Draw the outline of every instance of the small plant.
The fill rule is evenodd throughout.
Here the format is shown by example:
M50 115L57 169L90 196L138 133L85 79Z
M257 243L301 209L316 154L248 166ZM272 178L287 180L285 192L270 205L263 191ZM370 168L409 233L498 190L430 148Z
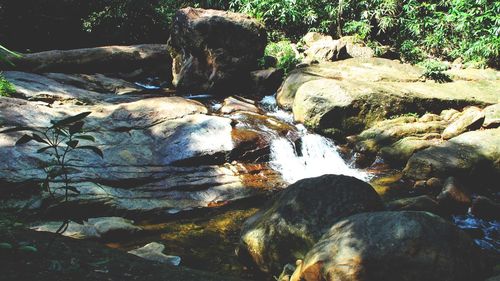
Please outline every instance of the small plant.
M16 92L16 91L13 85L7 80L3 77L2 73L0 73L0 96L8 97L12 94Z
M265 55L275 57L277 60L277 67L284 70L285 75L295 68L298 63L301 62L292 46L290 41L279 41L281 42L272 43L268 44L265 51Z
M448 82L452 81L449 75L443 72L447 70L448 70L448 66L447 66L441 62L436 60L426 60L418 64L424 68L424 72L422 76L427 79L431 79L437 82L441 83Z
M28 131L32 133L24 134L16 143L16 145L23 145L32 141L42 144L44 146L37 150L37 153L46 153L50 155L51 159L43 169L46 173L46 177L41 185L44 191L48 192L52 199L61 200L57 196L62 188L62 201L67 203L70 192L79 194L78 189L71 184L70 175L72 171L72 162L80 160L72 157L72 153L77 150L88 150L103 158L103 153L98 147L90 145L81 145L82 141L94 143L96 138L85 133L83 129L84 123L83 119L88 116L91 112L84 112L79 114L65 118L61 120L51 120L51 126L43 128L27 127L17 127L1 131L0 133L6 133ZM66 230L69 224L69 219L65 219L63 223L56 233L61 234ZM57 182L62 182L62 186L56 187L52 185Z

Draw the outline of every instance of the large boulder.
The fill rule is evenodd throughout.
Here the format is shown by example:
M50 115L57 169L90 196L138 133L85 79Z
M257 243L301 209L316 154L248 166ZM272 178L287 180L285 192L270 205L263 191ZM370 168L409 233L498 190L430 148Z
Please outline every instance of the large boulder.
M238 90L244 90L250 79L250 72L257 69L257 60L263 56L267 40L266 32L263 25L243 14L214 10L209 10L190 8L185 8L176 12L173 22L171 36L168 44L173 60L173 83L178 91L191 93L202 92L208 92L216 94L233 94Z
M335 62L326 62L294 70L285 81L277 96L278 103L282 107L293 110L294 119L317 131L330 135L352 133L357 133L376 122L392 116L404 114L410 112L418 114L423 114L427 112L440 113L443 109L456 108L462 108L468 105L478 105L482 107L498 103L500 98L496 92L500 85L500 80L495 76L487 76L482 80L462 79L458 75L454 82L441 84L422 80L422 69L390 60L378 58L354 58Z
M73 185L81 194L70 193L68 210L52 209L54 215L71 212L78 216L97 216L122 214L126 212L146 212L173 213L254 196L279 187L282 183L278 174L272 171L266 163L254 164L237 161L242 158L249 158L256 148L242 145L241 135L234 134L233 117L223 117L207 114L207 108L199 102L179 97L159 97L115 104L106 102L106 94L102 94L101 103L93 105L53 104L49 106L45 103L5 97L0 100L0 130L17 126L28 126L43 127L50 124L50 120L58 119L86 111L93 112L85 120L85 131L96 138L96 143L104 153L103 159L85 150L76 150L73 156L81 161L71 175ZM41 206L40 201L46 199L36 186L47 176L41 167L51 158L45 153L35 153L41 146L36 143L14 146L23 133L0 134L0 158L5 159L16 159L16 161L1 161L0 169L1 194L12 194L17 200L3 200L11 197L2 196L1 208L19 208L23 206ZM21 204L19 188L26 190L36 190L37 197L27 197L25 202ZM254 127L256 136L261 132L267 136L269 130L262 127L263 121ZM260 157L265 151L265 146L269 147L269 138L262 138ZM61 187L60 182L51 184L54 188ZM256 114L256 119L266 117ZM94 103L98 103L96 93Z
M494 184L500 173L500 128L468 132L457 136L442 144L425 149L414 154L409 160L404 170L405 177L417 180L426 179L433 177L439 177L444 178L448 176L454 176L473 180L476 179L481 179L480 183L475 181L473 185L478 188L482 185Z
M278 274L286 263L293 263L297 259L302 258L320 237L336 222L345 217L356 213L382 210L384 208L381 199L370 185L352 177L336 175L325 175L320 177L301 180L291 185L266 207L245 222L242 229L240 244L238 250L238 256L248 263L254 264L262 271L274 274Z
M398 281L440 281L445 280L456 281L480 280L484 273L480 256L472 240L455 226L439 217L425 212L403 211L405 212L383 212L358 214L347 218L334 225L308 253L304 260L298 262L298 266L290 281L330 281L339 280L350 281L373 280Z

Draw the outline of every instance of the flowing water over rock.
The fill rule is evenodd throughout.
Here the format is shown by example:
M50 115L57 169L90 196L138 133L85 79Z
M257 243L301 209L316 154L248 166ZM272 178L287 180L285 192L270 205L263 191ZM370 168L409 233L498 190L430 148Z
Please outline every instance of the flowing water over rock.
M352 176L367 182L371 177L368 173L355 169L344 160L339 153L335 144L330 140L317 134L309 133L305 127L301 124L297 124L296 127L299 134L299 139L295 142L283 136L272 141L271 146L271 167L280 173L285 181L289 183L293 183L301 179L319 176L326 174L335 174ZM293 117L290 113L277 108L276 104L276 100L274 96L266 96L260 103L269 111L268 115L276 117L286 122L293 123Z

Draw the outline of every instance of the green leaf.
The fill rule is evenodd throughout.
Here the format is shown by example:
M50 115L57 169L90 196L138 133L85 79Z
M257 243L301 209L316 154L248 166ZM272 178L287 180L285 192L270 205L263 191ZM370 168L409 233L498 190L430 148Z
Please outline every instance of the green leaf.
M76 187L72 186L67 186L66 189L73 192L77 194L80 194L81 193Z
M34 139L30 136L25 134L26 135L24 135L15 143L16 147L17 145L21 145L29 142Z
M16 127L0 131L0 133L8 133L22 131L30 131L41 132L38 130L30 127L26 127L22 126L20 127Z
M76 133L81 132L81 131L83 127L84 123L83 121L78 121L80 122L75 122L74 124L69 127L69 133L72 135Z
M77 140L71 140L73 141L69 141L65 143L70 147L74 149L78 145L79 141Z
M85 140L93 142L95 142L95 138L93 136L87 135L78 135L73 138Z
M37 150L37 153L42 153L51 148L53 147L51 146L48 146L41 148Z
M38 141L36 142L43 143L47 144L49 143L40 136L41 135L36 134L32 134L32 136L33 140Z
M51 122L53 125L53 127L60 127L68 125L74 123L83 119L92 113L90 112L85 112L60 120L56 121L52 120Z
M98 148L94 146L79 146L81 147L77 147L77 149L84 149L93 151L93 152L102 158L104 157L103 152Z

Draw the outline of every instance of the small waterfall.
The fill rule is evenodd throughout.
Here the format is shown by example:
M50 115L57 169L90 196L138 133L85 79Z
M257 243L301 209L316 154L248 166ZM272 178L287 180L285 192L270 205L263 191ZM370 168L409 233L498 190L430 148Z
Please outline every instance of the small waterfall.
M304 178L314 177L326 174L335 174L352 176L365 181L369 180L369 174L350 167L342 158L333 142L319 135L313 134L306 134L300 138L300 148L296 149L295 145L289 140L285 138L279 138L273 141L271 145L271 167L281 173L285 181L292 183Z
M306 128L301 124L295 124L300 134L300 138L298 146L289 139L281 137L272 141L271 146L271 167L280 173L285 181L292 183L304 178L320 176L326 174L335 174L352 176L365 181L371 179L368 173L350 167L341 157L335 144L330 140L317 134L308 133ZM273 116L289 123L293 123L293 116L288 112L278 109L276 105L276 101L273 96L267 96L260 103L269 111L268 115Z

